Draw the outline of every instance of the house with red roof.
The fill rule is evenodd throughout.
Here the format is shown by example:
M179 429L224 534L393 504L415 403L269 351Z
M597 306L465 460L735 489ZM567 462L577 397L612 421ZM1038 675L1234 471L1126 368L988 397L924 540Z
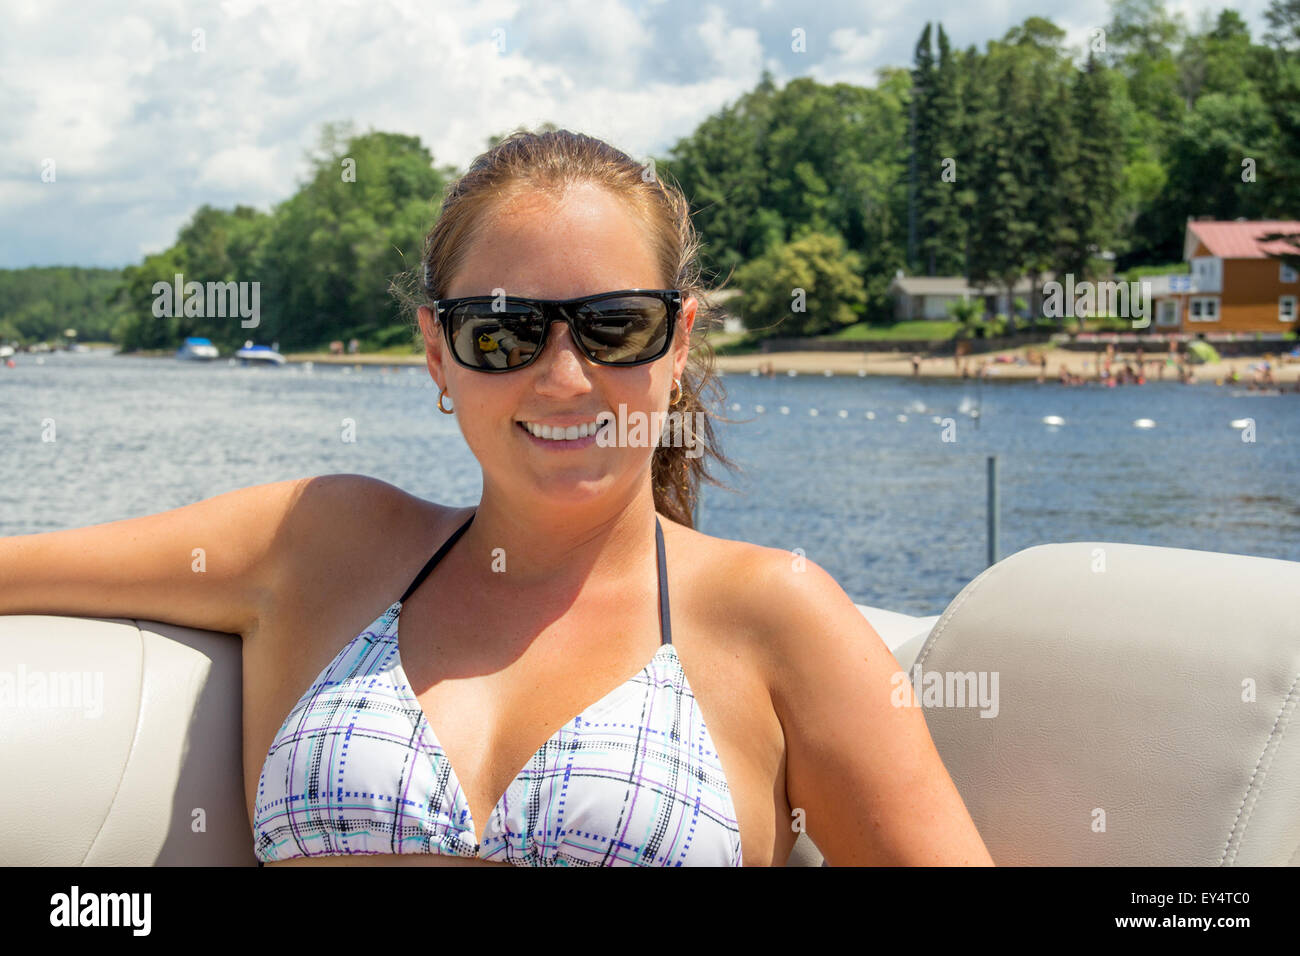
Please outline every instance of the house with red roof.
M1183 254L1190 271L1185 274L1154 276L1141 281L1150 282L1154 319L1150 331L1196 333L1282 333L1297 328L1300 320L1300 274L1276 257L1280 254L1300 255L1300 241L1264 240L1268 234L1300 235L1300 221L1187 221Z

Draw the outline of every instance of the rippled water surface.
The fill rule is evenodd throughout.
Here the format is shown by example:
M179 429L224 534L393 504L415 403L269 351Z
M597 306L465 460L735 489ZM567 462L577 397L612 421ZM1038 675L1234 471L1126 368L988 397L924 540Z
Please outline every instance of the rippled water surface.
M728 375L726 415L743 421L719 427L723 450L743 467L741 474L720 473L735 491L706 487L700 519L703 532L802 552L829 571L855 601L913 614L937 614L986 563L986 458L999 456L1002 555L1048 541L1115 541L1300 559L1300 395L1254 396L1214 387L1162 383L1116 388L809 376L768 378ZM374 475L423 497L462 507L478 501L482 476L452 417L441 415L425 369L243 368L152 359L58 353L43 359L21 354L16 369L0 368L0 535L48 531L158 512L244 486L314 474L348 472ZM1253 418L1256 441L1245 443L1230 421ZM347 418L355 422L355 443L340 440ZM1137 419L1154 419L1155 428L1134 428ZM1043 424L1046 415L1064 418L1061 426Z

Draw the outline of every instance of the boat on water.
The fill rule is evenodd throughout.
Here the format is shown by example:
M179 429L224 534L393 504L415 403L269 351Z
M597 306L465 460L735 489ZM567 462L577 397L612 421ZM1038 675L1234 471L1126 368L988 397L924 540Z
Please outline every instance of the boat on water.
M235 358L241 360L244 365L254 364L278 367L286 363L287 359L273 347L264 345L256 345L250 340L246 340L244 346L235 352Z
M219 356L218 350L207 337L187 337L175 353L175 357L180 360L203 361L216 360Z

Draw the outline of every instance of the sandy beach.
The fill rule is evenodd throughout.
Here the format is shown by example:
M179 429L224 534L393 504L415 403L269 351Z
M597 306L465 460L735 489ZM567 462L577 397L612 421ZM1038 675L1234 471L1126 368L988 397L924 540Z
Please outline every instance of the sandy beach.
M810 352L781 352L719 357L716 365L726 373L746 373L769 362L776 374L785 374L792 369L801 374L858 374L912 377L913 371L910 354L889 352ZM1037 362L1031 364L1025 356L1029 351L1046 356L1046 380L1057 381L1063 365L1070 374L1092 380L1097 378L1097 353L1072 351L1039 346L965 357L970 378L978 377L981 366L986 366L988 378L1037 380L1042 373ZM1262 355L1227 359L1220 362L1189 366L1197 382L1226 382L1235 368L1240 377L1239 387L1248 387L1253 375L1249 367L1266 359ZM960 367L952 356L921 358L918 377L962 378ZM1177 367L1166 365L1163 353L1144 357L1147 381L1178 381ZM1300 380L1300 359L1283 365L1284 356L1268 356L1278 385L1295 386ZM1112 368L1122 367L1132 357L1122 353L1113 361Z
M834 352L802 351L720 356L716 359L717 368L727 374L746 374L769 362L775 374L786 374L791 370L801 374L823 374L828 370L835 375L876 375L910 377L913 373L910 354L894 352ZM1041 373L1038 364L1030 364L1025 355L1031 351L1046 355L1047 364L1046 380L1058 381L1062 365L1073 375L1095 381L1097 353L1072 351L1042 346L1029 346L965 358L972 379L986 362L988 379L1036 380ZM1226 382L1235 368L1240 377L1237 387L1247 388L1253 376L1249 366L1268 359L1278 386L1293 388L1300 384L1300 359L1285 363L1285 355L1229 358L1217 363L1189 366L1197 382ZM296 353L285 356L292 362L312 361L316 364L422 366L426 363L422 355L332 355L325 353ZM951 356L922 359L918 376L929 378L962 378L960 368ZM1177 381L1177 368L1165 365L1163 352L1145 356L1147 381ZM1120 368L1128 356L1122 353L1115 362Z

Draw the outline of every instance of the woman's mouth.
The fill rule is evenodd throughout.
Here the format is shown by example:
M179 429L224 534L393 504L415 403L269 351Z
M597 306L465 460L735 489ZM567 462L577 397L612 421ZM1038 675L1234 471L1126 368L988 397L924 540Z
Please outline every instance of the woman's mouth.
M585 423L565 426L555 426L524 421L517 421L516 425L533 444L552 450L575 450L588 447L594 444L602 425L601 421L593 420Z

